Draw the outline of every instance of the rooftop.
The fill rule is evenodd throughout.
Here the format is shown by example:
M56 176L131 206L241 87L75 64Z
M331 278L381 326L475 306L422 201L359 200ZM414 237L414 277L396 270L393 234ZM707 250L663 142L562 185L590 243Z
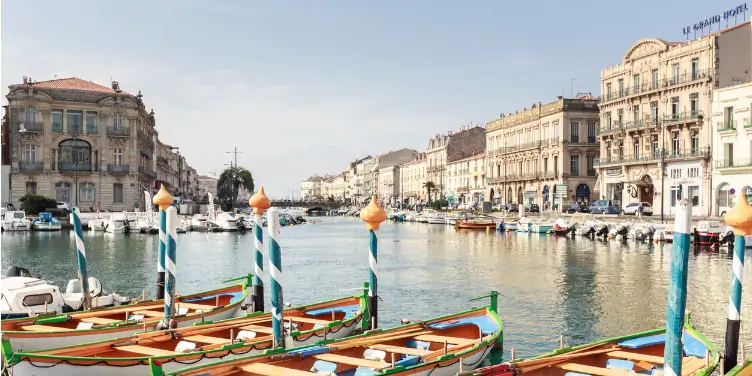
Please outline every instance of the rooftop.
M75 77L68 78L64 78L33 82L34 87L46 89L68 90L89 92L112 93L116 93L115 89L97 84L96 83ZM113 86L117 86L116 81ZM30 81L25 83L29 84Z

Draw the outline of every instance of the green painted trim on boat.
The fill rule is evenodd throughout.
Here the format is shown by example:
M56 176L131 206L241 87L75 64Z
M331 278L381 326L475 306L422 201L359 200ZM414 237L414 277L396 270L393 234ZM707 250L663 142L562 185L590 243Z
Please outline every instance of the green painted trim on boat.
M14 354L13 362L9 361L8 364L12 365L19 362L22 356L32 356L36 358L55 359L59 360L104 361L141 361L153 359L159 360L162 359L169 359L176 355L131 357L111 358L97 357L99 358L40 354L33 352L20 352ZM220 351L224 351L240 347L247 346L266 341L267 340L255 342L247 343L228 344L219 349L191 352L191 355L205 354ZM106 340L84 343L56 348L41 350L39 351L49 351L66 349L86 345L92 345L102 343L112 342L115 339L108 339ZM303 310L312 306L330 303L335 301L353 298L353 297L347 297L314 303L291 308L287 310ZM355 323L364 317L362 314L340 323ZM318 328L300 332L298 332L302 335L310 334L323 328ZM264 315L264 311L247 315L243 318ZM236 317L214 322L215 323L220 323L232 320L236 320L239 318ZM285 352L285 348L280 351ZM362 297L359 295L354 298Z
M730 370L725 376L736 376L740 372L747 367L752 367L752 357L750 357L745 363L741 364L739 364Z
M11 361L13 353L11 344L9 339L4 335L2 335L1 340L1 345L0 349L2 352L2 358L7 364Z

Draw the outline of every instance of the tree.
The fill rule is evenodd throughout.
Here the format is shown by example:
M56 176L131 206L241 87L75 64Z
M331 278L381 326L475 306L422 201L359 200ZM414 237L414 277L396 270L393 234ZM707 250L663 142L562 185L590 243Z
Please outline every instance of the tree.
M241 188L245 189L249 192L253 192L255 188L253 177L250 171L242 167L233 166L224 170L219 177L217 184L217 195L220 200L229 205L230 208L233 208L237 200L238 195Z
M20 209L26 212L26 214L32 215L36 215L49 209L53 209L57 208L57 201L51 198L41 195L27 194L19 199L21 202Z
M431 181L428 181L423 184L423 188L427 189L428 198L429 204L430 205L432 201L431 196L432 190L435 190L436 186L434 185L436 184Z

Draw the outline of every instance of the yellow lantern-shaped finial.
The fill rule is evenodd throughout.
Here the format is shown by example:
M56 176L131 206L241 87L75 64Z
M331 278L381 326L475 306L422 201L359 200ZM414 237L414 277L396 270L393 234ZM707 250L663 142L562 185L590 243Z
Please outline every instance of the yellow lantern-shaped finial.
M174 199L165 188L162 183L160 190L153 198L153 203L159 206L160 210L164 210L168 208L174 201Z
M725 219L726 224L733 228L735 234L743 236L752 235L752 208L747 200L746 193L748 190L748 186L744 186L738 193L732 209L726 214Z
M383 208L380 207L377 202L376 196L373 196L370 204L361 210L360 217L366 224L367 229L372 230L378 230L381 223L385 221L387 216Z
M252 207L255 214L262 214L271 207L271 202L265 194L263 186L260 190L249 199L249 205Z

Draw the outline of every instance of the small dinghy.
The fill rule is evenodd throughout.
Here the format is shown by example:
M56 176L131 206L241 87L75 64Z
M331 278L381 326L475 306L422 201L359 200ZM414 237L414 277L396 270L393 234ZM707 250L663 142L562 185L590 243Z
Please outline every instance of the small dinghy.
M501 376L513 376L521 374L528 376L573 376L588 375L609 376L650 375L654 376L663 375L664 357L664 348L666 339L665 328L596 342L574 347L564 347L553 352L536 358L477 369L472 375ZM689 325L685 325L683 336L683 347L682 376L706 376L713 372L719 361L719 354L714 345L701 334Z
M144 328L151 329L160 323L164 314L164 304L162 300L150 300L136 303L57 316L3 320L0 324L3 335L3 351L32 351L73 345L127 336ZM178 327L187 326L206 320L222 320L234 317L247 295L246 283L210 291L177 297L178 314L175 319Z
M206 322L169 331L162 330L145 332L109 340L31 353L17 352L7 361L13 375L95 376L100 375L116 376L148 375L150 360L159 361L164 372L171 372L185 367L258 354L272 348L272 313L254 313L242 318L236 318L217 322ZM325 339L339 339L351 335L361 321L366 296L346 298L285 310L284 317L286 328L293 328L290 334L293 346L311 345Z
M62 225L60 221L52 217L52 213L48 212L41 212L38 217L32 220L32 229L35 231L59 231L62 229Z
M463 370L473 370L484 360L496 344L501 344L502 322L494 307L474 309L453 315L383 330L379 329L346 339L322 341L312 346L272 350L260 355L202 365L166 373L171 376L256 375L353 375L364 376L371 375L452 376ZM163 371L158 361L153 361L152 375L162 375Z
M496 229L497 224L493 220L479 219L472 219L468 220L457 220L455 223L455 228L458 229L481 230Z

